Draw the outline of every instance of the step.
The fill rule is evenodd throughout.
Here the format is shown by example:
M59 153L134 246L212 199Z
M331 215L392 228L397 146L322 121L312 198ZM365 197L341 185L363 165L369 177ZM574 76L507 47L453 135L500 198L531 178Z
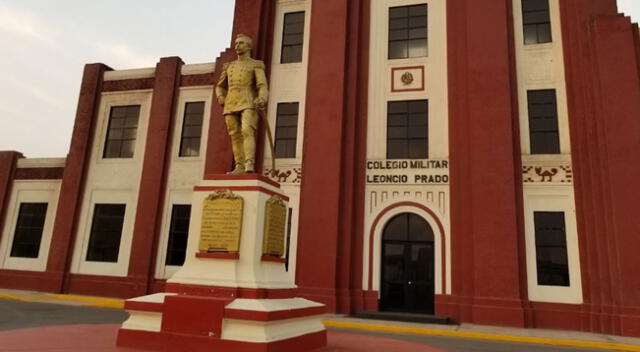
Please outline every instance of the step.
M413 313L397 312L364 311L353 315L353 317L365 319L386 320L393 321L433 324L441 324L446 325L451 323L449 318L434 315Z

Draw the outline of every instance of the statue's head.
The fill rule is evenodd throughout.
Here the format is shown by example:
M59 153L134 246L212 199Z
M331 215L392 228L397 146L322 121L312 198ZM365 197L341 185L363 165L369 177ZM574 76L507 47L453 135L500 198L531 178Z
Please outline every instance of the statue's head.
M242 55L246 53L251 51L252 47L252 39L248 36L243 34L239 34L236 36L235 43L235 47L234 45L235 50L238 55Z

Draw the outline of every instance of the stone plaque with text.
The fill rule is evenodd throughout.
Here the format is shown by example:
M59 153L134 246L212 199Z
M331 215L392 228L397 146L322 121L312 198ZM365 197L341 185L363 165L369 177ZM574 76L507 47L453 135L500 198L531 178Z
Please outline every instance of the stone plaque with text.
M274 195L266 202L265 209L264 235L263 246L263 255L268 255L281 257L284 253L287 206L286 205L282 198Z
M237 253L239 249L242 225L243 207L243 199L229 190L220 190L210 195L204 200L200 235L199 248L199 252L226 252Z

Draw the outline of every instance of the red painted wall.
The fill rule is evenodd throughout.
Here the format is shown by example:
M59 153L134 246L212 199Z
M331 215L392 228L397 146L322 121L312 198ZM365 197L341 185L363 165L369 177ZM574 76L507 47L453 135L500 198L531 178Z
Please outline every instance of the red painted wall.
M21 153L13 151L0 151L0 239L1 239L5 221L7 209L11 194L11 188L16 170L17 160L22 157Z
M68 278L68 272L71 259L74 241L74 236L78 220L87 169L95 126L95 121L100 98L100 93L104 72L112 69L102 64L87 64L84 69L77 110L69 153L67 157L61 185L47 266L46 291L64 291L63 279Z
M616 3L612 0L582 1L568 0L561 3L561 9L573 163L575 178L576 204L584 298L585 302L580 321L582 330L640 336L640 281L637 251L640 246L640 223L636 220L640 207L637 200L640 196L640 185L636 180L640 170L636 155L640 149L640 75L638 70L637 33L629 19L617 14Z
M521 191L521 182L515 177L514 148L518 142L514 135L513 117L518 108L514 104L510 67L512 60L510 21L506 18L510 7L508 0L485 2L474 0L448 0L447 5L448 20L450 139L452 275L452 295L437 313L448 315L459 321L499 325L524 326L524 315L522 307L518 249L521 229L517 221L520 211L517 200Z
M137 204L128 274L129 278L129 284L134 286L134 290L139 296L150 292L152 283L155 273L154 266L157 253L162 217L171 215L164 213L164 196L166 188L166 181L171 155L171 140L173 136L174 120L181 75L182 60L177 57L167 57L160 60L156 67L153 94L150 110L149 123L145 148L143 166Z
M296 272L296 281L303 296L327 304L329 311L336 311L337 300L336 296L337 270L349 271L349 267L338 267L340 234L341 206L342 195L340 186L342 181L341 168L343 164L344 116L345 98L344 94L346 65L347 2L336 0L312 1L309 47L309 63L305 118L303 150L304 175L301 185L301 202L299 216L298 249Z

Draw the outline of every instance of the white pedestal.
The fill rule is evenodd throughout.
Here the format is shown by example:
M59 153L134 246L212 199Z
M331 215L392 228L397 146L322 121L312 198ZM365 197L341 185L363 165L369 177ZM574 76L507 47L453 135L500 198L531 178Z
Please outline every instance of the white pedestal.
M326 345L326 332L320 318L325 311L324 305L301 298L296 298L296 287L287 275L283 259L262 256L266 201L275 194L287 201L278 184L260 175L254 174L238 176L216 175L205 180L194 190L186 260L183 266L166 284L165 292L127 300L124 307L132 315L122 326L118 335L118 345L166 351L225 351L229 350L256 351L307 351ZM243 217L239 253L198 253L203 204L208 195L218 190L229 190L243 198Z

